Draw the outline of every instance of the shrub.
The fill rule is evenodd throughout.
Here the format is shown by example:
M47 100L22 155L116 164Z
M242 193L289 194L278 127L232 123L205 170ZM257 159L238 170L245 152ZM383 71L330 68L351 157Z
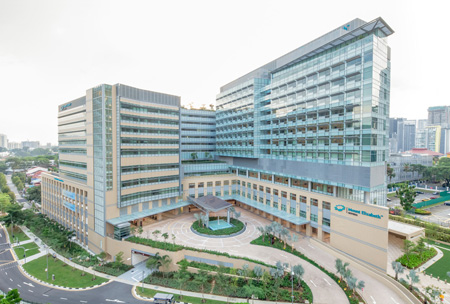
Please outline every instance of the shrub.
M430 248L428 249L422 253L422 259L419 254L415 253L409 254L409 257L405 254L396 260L397 261L408 268L412 269L416 268L420 266L432 258L437 254L437 252L434 248Z
M427 210L419 209L415 209L415 213L417 214L426 215L431 215L431 212Z

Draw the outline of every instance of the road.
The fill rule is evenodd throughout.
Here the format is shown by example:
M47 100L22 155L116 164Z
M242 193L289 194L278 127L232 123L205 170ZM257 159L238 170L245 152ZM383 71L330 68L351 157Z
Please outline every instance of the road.
M7 183L8 187L13 191L16 197L16 201L23 205L23 207L27 209L31 208L31 206L26 199L22 198L16 187L12 182L11 177L11 175L6 175Z
M100 287L81 291L59 289L39 284L31 280L20 271L17 262L15 261L7 242L5 231L1 227L0 232L0 290L7 292L12 289L18 289L21 297L23 300L35 303L70 304L83 304L90 303L94 304L129 303L147 303L149 302L135 299L131 292L133 286L118 282L111 282Z

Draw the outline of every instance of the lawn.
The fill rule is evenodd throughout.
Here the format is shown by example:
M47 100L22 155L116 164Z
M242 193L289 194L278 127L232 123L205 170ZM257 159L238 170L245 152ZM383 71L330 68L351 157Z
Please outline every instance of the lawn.
M24 249L22 248L25 248L26 252L26 256L27 258L33 255L40 253L40 252L39 248L37 244L33 242L32 242L14 247L14 251L15 251L19 259L19 260L24 259Z
M166 292L163 292L156 290L144 288L142 292L142 287L136 287L136 293L141 296L149 298L153 298L153 297L156 293L160 293L167 294ZM202 298L191 297L187 296L183 296L181 300L179 295L174 295L176 301L181 301L190 303L195 304L203 304L202 302ZM208 300L210 299L206 300L206 303L217 304L225 304L229 302L227 302L215 300Z
M229 235L240 232L240 231L244 229L244 223L236 219L232 218L231 217L230 222L233 226L233 227L221 229L219 230L212 230L203 226L199 225L199 221L197 219L192 225L192 229L193 229L202 234L213 235ZM217 217L210 217L209 219L210 223L217 220ZM221 217L222 220L227 221L226 217Z
M81 275L82 271L78 269L74 269L60 260L48 256L49 274L49 280L47 280L47 276L45 271L47 263L47 257L44 256L27 263L23 266L26 271L33 276L45 282L48 282L60 286L76 288L84 288L99 284L108 281L108 280L97 276L95 280L93 280L93 275L88 273L84 276ZM52 274L55 274L55 280L52 282Z
M425 270L424 272L433 276L434 277L438 277L443 280L448 279L446 280L450 280L446 273L450 271L450 246L436 242L428 240L427 242L434 245L438 246L439 250L440 248L444 255L444 256L432 265Z
M13 240L11 232L11 227L7 227L10 238L10 241L11 243L16 242L17 238L20 242L27 240L29 240L29 238L20 228L16 226L13 230L14 234L14 240Z

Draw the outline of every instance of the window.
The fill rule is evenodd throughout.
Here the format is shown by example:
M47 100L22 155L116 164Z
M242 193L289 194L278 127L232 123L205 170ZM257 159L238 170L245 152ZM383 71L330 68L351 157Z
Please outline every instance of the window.
M271 192L271 188L267 187L266 188L266 193L270 194Z
M301 209L300 213L300 217L305 218L306 220L307 213L306 215L306 211L302 211Z
M259 185L261 186L259 186L259 191L263 191L262 192L264 191L264 186Z
M330 219L324 218L322 220L322 224L323 226L327 226L330 227Z
M274 189L273 192L274 195L278 196L278 194L279 194L277 189Z
M266 199L266 205L270 206L271 200L270 199Z
M212 187L213 186L213 182L207 182L207 187Z
M195 188L195 183L189 183L189 187L190 189Z
M198 183L198 188L203 188L204 187L204 183L203 182L199 182L201 183Z
M314 222L318 222L318 218L317 215L313 214L310 215L310 220Z
M310 199L311 206L315 206L318 207L318 200L313 198Z
M215 184L215 186L221 186L221 181L216 181Z
M332 205L328 202L323 201L322 204L322 208L325 210L330 210L330 205Z
M253 184L253 189L256 190L257 190L257 185L255 184Z
M283 198L287 198L287 192L283 191L281 191L281 195Z
M296 208L294 207L290 207L290 213L294 215L296 214Z
M278 202L274 202L273 205L274 208L278 208Z
M229 181L227 180L225 181L224 182L224 186L225 186L229 185Z
M296 194L292 194L291 192L290 197L290 199L294 201L296 201Z
M300 196L299 198L301 203L305 203L306 205L307 201L307 198L304 196Z

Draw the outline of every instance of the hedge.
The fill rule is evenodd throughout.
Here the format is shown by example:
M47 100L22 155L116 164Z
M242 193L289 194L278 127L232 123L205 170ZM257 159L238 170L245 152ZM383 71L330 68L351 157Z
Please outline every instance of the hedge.
M169 243L142 238L134 236L125 240L130 242L144 245L159 249L161 249L174 252L179 251L184 249L193 251L198 252L202 252L220 256L230 257L229 258L245 260L253 263L263 265L263 266L273 268L273 266L263 262L249 258L245 257L241 257L232 255L226 252L213 251L213 250L200 249L176 244L174 245Z
M415 208L415 212L416 214L425 215L431 215L431 212L430 211L417 208L416 210Z

